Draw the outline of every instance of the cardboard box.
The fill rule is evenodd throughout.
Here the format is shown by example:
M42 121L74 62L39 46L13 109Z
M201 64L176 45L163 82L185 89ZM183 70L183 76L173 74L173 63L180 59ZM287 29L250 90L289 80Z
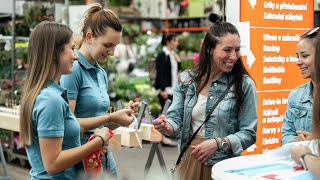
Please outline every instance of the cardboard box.
M160 142L162 138L162 134L157 130L155 129L154 125L150 124L142 123L141 122L140 129L142 132L142 139L146 141L155 141Z
M162 134L157 130L154 127L154 125L145 123L141 123L140 126L141 134L142 140L149 141L153 141L160 142L162 138ZM132 123L129 127L129 128L134 129L134 123Z
M140 141L141 145L142 143L141 130L138 130L138 136L139 140L137 138L135 134L135 130L130 128L120 127L115 130L116 133L120 133L121 135L121 144L122 146L131 147L140 147L139 144L139 142Z

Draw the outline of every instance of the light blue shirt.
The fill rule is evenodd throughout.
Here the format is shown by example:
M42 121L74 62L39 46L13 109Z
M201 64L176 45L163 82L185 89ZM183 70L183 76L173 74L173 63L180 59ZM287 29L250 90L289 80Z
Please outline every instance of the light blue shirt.
M79 58L78 61L73 62L72 73L67 75L63 75L60 80L61 86L67 89L68 94L67 95L69 100L76 100L76 104L75 113L76 117L80 118L97 117L105 114L108 109L110 105L110 101L109 96L107 92L108 86L108 78L107 74L103 68L102 69L96 61L94 65L91 65L81 53L77 50L75 50ZM109 145L107 155L107 167L111 174L117 176L116 164ZM84 144L88 139L88 137L83 138L81 143ZM105 164L105 160L103 156L102 162ZM94 130L89 130L92 132Z
M236 97L234 91L234 86L232 86L224 98L211 115L208 122L204 125L205 131L205 139L211 139L217 137L222 138L227 137L231 144L233 152L225 151L218 151L212 157L205 161L205 165L213 165L220 161L230 157L239 156L242 151L255 143L256 139L257 115L257 96L255 84L251 78L244 74L242 85L242 89L244 94L242 107L237 117L236 112ZM196 89L197 85L194 81L189 85L186 93L184 103L183 101L184 89L177 80L174 89L173 101L168 110L167 115L168 121L172 126L175 136L178 132L181 135L180 150L185 146L192 134L191 123L191 113L197 101L197 94ZM223 73L216 81L212 82L207 98L206 109L205 111L207 115L215 103L227 87L228 82L232 77L227 74ZM190 78L189 74L186 72L182 72L181 79L184 82L188 82Z
M312 84L313 83L309 82L305 84L296 88L289 94L288 99L288 107L285 114L282 129L282 145L296 141L297 135L296 131L299 130L309 132L313 131L312 130L312 102L313 104L312 95Z
M70 110L66 96L66 91L61 87L53 82L49 82L48 86L42 90L40 92L35 101L32 113L32 126L33 130L32 141L32 146L26 146L27 155L32 168L30 172L31 179L74 179L76 176L75 168L71 167L54 175L49 175L46 171L42 161L40 148L39 143L39 138L56 138L58 137L63 138L62 150L70 149L81 145L80 140L80 126L77 120L73 114Z
M79 59L73 63L72 72L71 74L65 75L62 76L60 82L61 86L67 89L68 94L67 95L69 100L76 100L76 105L75 114L77 118L97 117L105 114L108 109L110 105L110 101L109 96L107 92L108 86L108 78L106 73L104 69L100 67L97 62L93 65L90 64L80 52L76 50Z

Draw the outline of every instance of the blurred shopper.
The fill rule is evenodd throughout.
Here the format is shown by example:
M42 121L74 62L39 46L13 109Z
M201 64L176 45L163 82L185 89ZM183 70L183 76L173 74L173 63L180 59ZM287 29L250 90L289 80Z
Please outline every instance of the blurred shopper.
M210 14L209 19L214 23L209 29L205 36L203 44L201 48L199 65L190 71L182 72L175 85L174 90L173 101L168 111L166 116L162 115L157 118L153 123L160 132L168 136L174 136L180 133L181 137L181 144L180 153L181 163L177 162L178 165L174 174L174 179L192 180L197 179L211 179L211 166L225 159L240 155L245 149L254 144L256 140L257 111L257 97L255 84L244 67L243 63L240 57L240 36L238 31L235 26L227 22L221 22L219 16L215 14ZM217 105L214 110L214 105Z
M165 101L168 99L172 100L174 82L175 83L177 79L178 72L180 69L180 61L181 61L177 54L176 55L175 50L179 44L177 35L172 33L169 34L165 34L163 37L161 44L163 46L162 50L158 53L158 55L156 59L156 76L155 83L154 85L157 90L159 90L159 97L160 103L162 107L163 108Z
M118 124L122 126L127 126L132 123L133 119L131 115L134 111L130 109L119 110L119 111L113 113L107 114L106 113L110 106L110 101L108 93L108 77L104 69L98 64L106 61L107 57L114 54L115 47L120 41L122 33L122 27L117 16L112 11L104 9L98 4L97 4L90 7L86 13L82 30L82 41L79 50L74 50L80 59L74 63L72 68L73 70L72 74L61 77L61 86L67 89L70 108L81 123L90 123L92 126L86 128L81 143L85 144L93 132L93 129L97 127L103 127L106 123L111 122ZM103 165L107 171L109 171L113 176L117 177L118 173L115 161L109 147L106 154L102 159ZM131 100L127 106L135 110L140 103L133 103ZM85 118L90 117L98 117L94 122L90 122ZM82 164L80 163L78 168L83 168Z
M131 45L132 42L131 37L127 37L122 39L123 42L118 44L115 49L114 56L113 56L116 62L116 69L118 74L122 73L127 74L132 72L136 63L136 56Z
M296 53L298 58L297 63L302 75L306 79L311 79L311 81L303 85L296 88L289 94L288 99L288 107L286 112L284 118L282 129L282 144L291 143L291 142L309 140L311 139L312 121L312 108L315 80L315 68L314 70L315 53L316 37L318 33L317 31L312 31L301 36L301 40L298 42Z
M316 29L314 33L319 35L315 43L316 51L314 61L314 67L309 67L313 69L315 78L314 82L315 84L313 94L315 95L313 99L314 100L313 105L313 128L312 139L316 139L317 143L317 147L315 147L314 146L316 153L317 151L319 156L320 148L319 142L320 136L320 40L319 27ZM320 158L312 153L311 154L311 150L308 146L301 145L293 147L291 154L291 155L294 160L298 163L304 166L304 169L309 171L316 176L317 179L320 179ZM312 31L309 31L309 36L312 35Z
M180 69L180 59L174 50L178 47L178 43L179 44L177 35L172 33L168 33L170 34L164 34L161 44L163 47L161 51L158 54L156 58L156 77L154 86L159 92L158 96L162 109L163 109L166 100L168 99L172 100L173 91L173 87L177 79L177 76ZM166 145L173 146L177 146L177 140L172 139L164 137L162 139L162 143Z
M109 135L107 128L96 129L94 133L96 136L92 141L82 146L80 143L80 125L86 128L86 125L79 123L71 111L66 98L66 91L58 85L62 74L70 74L72 71L72 64L79 57L73 52L75 45L72 36L72 32L70 28L65 25L53 22L45 21L39 24L33 29L29 38L28 53L28 68L21 101L20 120L20 144L26 146L27 155L31 166L30 175L31 179L76 179L76 170L74 165L78 163L85 157L99 149L104 153L107 149L107 142Z

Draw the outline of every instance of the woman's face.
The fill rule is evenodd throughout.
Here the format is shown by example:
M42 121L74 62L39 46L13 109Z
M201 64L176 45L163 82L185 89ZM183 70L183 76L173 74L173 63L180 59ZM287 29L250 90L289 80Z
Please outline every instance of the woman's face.
M298 59L297 62L297 64L300 70L303 77L304 79L309 78L313 79L314 75L314 66L315 52L315 48L312 42L312 40L308 39L303 39L301 40L300 40L297 46L296 54Z
M71 38L70 42L64 45L64 48L60 55L59 59L60 63L59 66L59 70L60 74L68 74L72 73L72 65L74 61L78 59L78 57L74 51L75 45L74 40L75 39Z
M177 48L179 44L178 38L176 37L174 38L170 41L169 41L167 45L169 49L173 50Z
M218 69L219 72L223 73L227 73L231 72L235 64L239 58L240 56L240 38L238 35L229 33L224 36L220 38L220 42L218 43L214 49L211 49L211 56L214 63L215 67L214 69Z
M111 28L107 28L104 34L104 35L96 37L95 39L93 36L92 41L92 42L90 45L90 54L93 60L97 61L100 63L102 63L106 61L107 57L111 55L111 56L115 54L114 53L116 45L120 43L122 32L115 31L115 30Z

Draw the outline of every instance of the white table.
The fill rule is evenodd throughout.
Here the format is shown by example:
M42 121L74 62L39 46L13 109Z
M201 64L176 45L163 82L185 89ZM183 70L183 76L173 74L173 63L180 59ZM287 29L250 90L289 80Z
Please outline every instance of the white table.
M296 179L311 180L316 179L307 171L301 170L295 171L294 168L301 168L301 166L296 164L295 162L291 160L290 152L290 146L285 146L283 149L277 150L276 154L263 155L263 154L243 156L236 157L224 160L216 164L212 168L212 178L215 180L246 180L250 179L261 180L269 179L261 176L268 175L277 175L276 177L280 179ZM245 168L250 168L250 174L257 172L259 172L258 175L254 174L255 177L248 178L248 176L235 173L229 173L225 171L230 170L238 170ZM270 171L264 171L261 174L261 169L273 169ZM257 168L257 166L264 166L264 168ZM251 167L256 167L256 168L252 170ZM288 153L285 152L289 151Z
M272 160L264 155L249 155L247 156L241 156L228 159L222 161L216 164L212 167L212 178L215 180L220 180L235 179L240 180L249 179L246 177L242 177L238 175L224 172L226 170L236 169L250 167L252 166L259 165L263 162L272 162Z

